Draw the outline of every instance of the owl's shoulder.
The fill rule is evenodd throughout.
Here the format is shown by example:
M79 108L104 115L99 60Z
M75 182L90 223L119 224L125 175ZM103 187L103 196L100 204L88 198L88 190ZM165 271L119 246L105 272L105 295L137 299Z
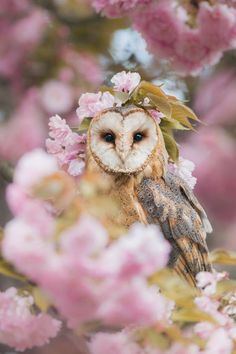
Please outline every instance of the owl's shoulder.
M149 217L149 222L153 223L157 222L164 223L168 220L168 222L178 226L182 233L189 234L190 228L192 233L195 234L195 229L205 234L207 232L211 232L211 227L205 212L204 210L191 190L183 180L168 171L165 175L158 179L148 178L144 178L140 184L138 190L138 197L140 202L146 210Z

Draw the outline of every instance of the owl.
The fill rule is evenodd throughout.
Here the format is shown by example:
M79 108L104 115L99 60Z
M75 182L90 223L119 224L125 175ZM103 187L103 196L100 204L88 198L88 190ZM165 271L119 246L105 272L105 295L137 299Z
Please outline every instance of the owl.
M133 106L107 109L100 112L92 119L88 132L86 166L88 171L101 174L110 184L110 196L119 202L119 213L113 222L128 227L135 222L140 222L146 224L150 223L159 225L165 238L169 241L172 248L168 265L191 284L196 285L195 278L196 274L201 271L211 271L211 266L208 259L208 251L206 241L206 234L212 230L205 212L186 183L168 170L168 156L160 127L146 110Z

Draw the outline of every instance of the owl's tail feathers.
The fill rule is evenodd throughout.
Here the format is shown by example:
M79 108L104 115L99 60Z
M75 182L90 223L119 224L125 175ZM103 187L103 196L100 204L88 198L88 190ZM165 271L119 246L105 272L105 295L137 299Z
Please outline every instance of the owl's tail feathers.
M169 265L174 268L174 269L178 275L186 280L190 285L196 286L196 276L199 272L204 271L212 272L211 264L208 259L208 254L207 250L200 245L185 237L175 240L172 244L172 252L170 258Z

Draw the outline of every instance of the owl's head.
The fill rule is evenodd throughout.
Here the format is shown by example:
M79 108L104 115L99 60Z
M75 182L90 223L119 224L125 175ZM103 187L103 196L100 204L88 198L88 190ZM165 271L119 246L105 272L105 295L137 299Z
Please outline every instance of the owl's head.
M155 121L147 111L136 107L128 109L119 108L109 109L103 111L93 118L88 131L88 147L93 157L102 169L109 173L114 173L133 174L141 171L146 167L156 150L159 139L159 130Z

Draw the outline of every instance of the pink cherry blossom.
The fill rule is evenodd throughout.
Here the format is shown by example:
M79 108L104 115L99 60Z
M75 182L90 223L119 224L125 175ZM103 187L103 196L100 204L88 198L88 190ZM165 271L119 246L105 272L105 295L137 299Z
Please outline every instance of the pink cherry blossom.
M151 50L162 56L168 56L170 59L175 53L175 44L180 37L183 30L184 25L178 13L175 12L175 5L173 1L169 0L163 0L151 3L150 5L140 9L136 11L132 17L133 24L134 28L138 30L142 35L147 42L148 45Z
M91 118L95 116L95 114L104 109L113 107L115 103L115 97L108 92L98 92L97 94L93 93L88 93L82 94L79 100L79 107L76 111L78 117L80 122L86 117L91 117Z
M227 324L229 319L229 317L217 310L219 309L220 303L216 300L214 300L210 298L205 295L204 295L200 297L196 297L194 301L195 303L199 308L201 310L207 313L213 317L219 324L219 325L223 326Z
M79 222L74 225L70 228L66 230L66 232L62 234L61 239L61 245L64 251L70 254L72 258L76 259L79 253L82 257L86 257L97 253L102 251L105 247L108 241L108 236L105 230L95 219L93 220L89 217L84 215L80 218ZM94 232L96 228L96 233Z
M20 217L24 220L37 228L41 235L46 236L53 231L54 225L54 220L49 210L49 204L41 200L34 198L30 195L30 191L24 189L19 185L14 183L9 185L8 186L6 192L6 199L9 207L11 211L15 216Z
M47 112L51 114L60 113L66 113L72 108L74 100L74 95L71 86L61 81L57 80L51 80L46 82L43 86L41 90L41 102L44 108Z
M86 145L86 135L80 135L72 131L70 127L67 125L66 121L57 115L50 118L49 125L50 130L49 134L50 138L46 140L46 145L48 153L52 155L57 159L59 166L60 166L67 170L68 173L73 176L78 176L82 174L85 166L84 157Z
M127 13L131 10L135 8L139 5L143 5L148 4L152 1L150 0L128 0L130 1L122 0L92 0L92 4L96 11L98 12L102 12L102 14L104 14L109 17L119 17L126 14Z
M20 186L27 189L35 185L40 182L40 180L58 171L58 168L56 160L53 156L48 155L46 152L41 149L36 149L26 154L21 158L17 164L14 175L14 182Z
M15 161L21 157L25 153L42 145L43 141L46 136L46 131L43 120L44 117L40 108L38 96L38 91L34 89L31 89L24 93L24 97L6 123L0 123L0 158L12 161Z
M230 339L227 333L227 331L222 328L218 328L220 329L215 330L210 337L207 343L206 348L203 353L206 354L230 354L232 353L233 345L232 339Z
M89 346L91 353L92 354L102 354L106 353L121 354L141 354L143 353L143 349L136 343L132 340L129 335L124 332L114 334L102 333L95 334L92 338L91 343L90 341ZM159 353L154 353L157 354Z
M196 278L197 282L197 286L202 289L204 294L207 295L212 295L216 292L216 288L217 282L227 277L227 273L225 272L219 273L215 271L213 272L201 272L197 274Z
M46 314L40 314L36 315L32 314L31 309L33 302L33 298L30 296L17 296L17 288L10 288L3 292L0 293L0 342L12 347L19 351L23 351L34 346L41 346L49 342L49 338L53 338L59 333L61 322L53 318Z
M49 20L50 18L48 12L38 8L35 8L30 11L28 16L23 17L23 19L16 21L12 31L11 35L14 39L17 45L34 45L38 43L42 38L46 28L49 24Z
M165 352L163 353L168 354L199 354L201 353L197 345L193 344L188 346L181 344L183 343L176 342L171 345L171 347Z
M58 143L63 142L66 137L71 133L71 129L70 128L67 124L65 119L63 119L58 115L56 115L51 117L48 124L50 129L49 134L49 136L53 139L57 140Z
M108 324L127 326L132 325L143 326L147 326L159 323L165 326L169 322L172 311L174 307L174 303L160 294L157 288L149 288L143 279L134 278L127 283L119 280L111 283L111 291L109 291L109 296L100 306L98 310L98 316L103 319L104 322ZM112 291L112 289L116 289L116 291Z
M50 259L52 260L56 257L53 249L53 245L45 241L45 237L43 237L39 230L34 226L19 218L15 218L6 225L5 232L5 237L3 243L2 248L5 258L12 262L19 271L25 274L30 277L34 280L42 274L47 271L48 264Z
M236 11L233 9L223 4L216 4L215 6L211 6L207 2L203 2L200 6L198 17L198 23L200 30L200 34L201 40L207 48L219 50L224 50L229 48L235 44L236 36Z
M194 26L189 26L190 18L189 14L181 4L177 4L176 0L161 0L152 4L138 8L130 16L133 25L142 35L146 40L151 51L158 54L161 57L168 59L172 64L175 70L184 75L190 74L195 75L199 74L204 67L216 64L220 59L224 51L235 48L236 42L236 10L229 5L216 3L211 5L204 1L200 2Z
M137 274L141 274L148 276L159 270L167 265L170 251L170 245L164 238L159 228L153 225L149 225L149 227L139 224L134 224L130 229L128 234L109 247L107 251L104 255L104 264L110 264L110 270L112 270L122 278L128 278Z
M196 297L195 302L201 311L208 313L213 318L214 322L201 322L197 323L194 327L194 331L201 339L207 340L206 351L204 351L204 354L223 353L231 353L231 350L227 349L228 348L232 347L232 340L236 340L235 339L236 328L234 320L225 313L220 308L220 303L214 299L207 296ZM217 343L216 333L219 333L219 338L223 337L222 338L222 343L216 346L218 348L214 353L214 342ZM226 347L224 351L224 345Z
M130 93L131 92L137 87L140 82L141 78L139 74L140 73L132 72L127 72L123 71L121 72L116 74L111 78L111 82L114 84L114 88L119 91L126 92Z
M169 251L169 246L159 234L156 228L140 226L140 231L137 224L131 232L130 240L137 245L135 252L118 240L117 248L121 248L127 255L122 262L120 267L107 267L107 257L106 253L110 253L110 247L106 232L93 218L84 216L71 228L63 232L60 243L55 244L50 235L42 235L36 225L20 218L14 219L6 225L5 236L2 245L2 251L6 259L12 262L17 269L35 282L48 294L59 311L66 319L69 327L73 328L86 321L98 319L107 324L124 325L146 325L158 323L162 326L167 325L173 308L173 303L160 294L158 289L149 287L146 278L146 274L150 274L166 264ZM129 272L129 277L125 273L125 262L128 266L128 254L135 255L136 261L130 260L133 270ZM114 254L113 264L118 264L121 253L118 249ZM146 244L138 240L146 230ZM157 254L159 246L159 257L152 249L155 245ZM156 245L154 240L156 231Z
M161 120L164 116L164 114L162 112L152 109L150 110L149 111L149 112L154 119L157 123L158 124L160 124Z
M96 87L102 83L104 79L104 73L101 66L98 58L89 52L78 51L76 48L66 45L61 49L61 54L63 61L67 66L63 69L64 73L67 71L67 75L62 75L61 79L66 78L71 82L74 77L74 72L79 74L83 80L87 83ZM69 68L69 73L68 71Z
M198 322L194 327L194 332L201 338L205 340L207 340L215 330L216 326L212 323L208 322Z
M84 53L80 52L79 56L77 51L76 53L78 56L78 58L76 62L78 66L78 70L79 70L82 77L87 81L92 84L97 86L98 85L102 84L102 82L104 78L104 72L103 74L102 68L99 62L95 56L93 56L89 53ZM71 63L74 64L75 66L75 63Z
M3 0L1 3L1 13L5 14L9 12L10 11L13 13L20 12L18 11L23 11L27 10L28 7L29 9L29 0L22 0L19 4L18 0Z
M181 156L176 164L169 164L169 170L185 181L190 188L193 189L196 183L197 179L196 177L192 176L192 172L193 172L195 168L195 164L191 161L183 158Z
M85 166L85 162L83 160L79 160L75 159L70 162L69 163L68 170L67 170L70 175L75 177L80 175L84 172Z
M208 55L208 49L201 41L200 33L197 29L193 30L191 29L187 29L182 33L175 46L175 54L173 58L174 64L176 68L179 72L185 74L187 71L195 75L200 73L205 64L209 64L209 58L207 61L206 59Z

